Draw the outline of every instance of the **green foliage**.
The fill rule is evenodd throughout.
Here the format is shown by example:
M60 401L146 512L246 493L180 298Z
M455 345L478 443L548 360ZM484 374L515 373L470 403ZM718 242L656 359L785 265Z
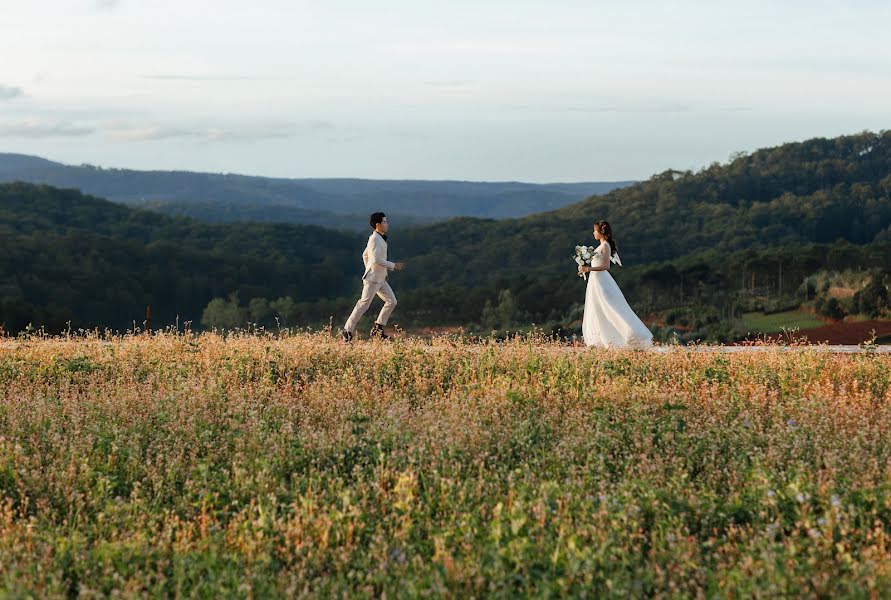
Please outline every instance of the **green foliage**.
M891 295L889 295L889 286L887 282L889 278L889 272L876 273L870 278L869 283L856 293L853 298L853 302L859 312L870 317L879 317L891 307Z
M890 307L888 287L889 273L887 269L887 262L881 265L855 262L859 267L838 271L822 270L806 278L800 289L818 312L833 319L840 319L849 315L861 314L871 318L882 317Z
M273 310L268 300L264 298L254 298L250 300L248 307L248 314L251 321L255 323L266 322L273 314Z
M252 224L212 225L135 210L71 191L23 184L1 184L0 195L0 325L14 333L31 323L57 331L67 327L108 327L122 329L143 324L146 305L151 305L154 327L192 320L197 323L210 300L237 292L242 297L291 297L296 303L347 295L352 288L352 278L362 270L357 263L364 243L362 237L310 227L275 224Z
M742 155L726 165L713 165L697 173L668 171L631 187L616 190L555 211L515 220L497 221L465 219L393 233L393 242L402 256L412 256L412 267L401 280L413 287L451 283L475 287L500 276L509 277L518 273L571 273L574 265L565 258L570 248L591 239L591 225L599 218L611 221L623 261L628 266L672 260L709 249L725 254L791 245L830 244L841 239L860 246L876 241L891 224L891 193L884 183L891 173L891 131L804 141Z
M211 329L232 329L243 327L245 323L247 312L240 306L237 294L231 294L228 300L220 298L216 298L211 301L204 310L202 314L201 323Z
M770 333L779 332L785 329L803 329L823 326L824 322L808 312L799 310L788 311L768 314L753 312L743 314L742 319L746 330L751 332Z
M486 300L481 317L481 324L483 328L490 329L502 329L507 328L516 323L520 315L519 307L510 289L503 289L498 293L498 305L493 305L491 300Z
M846 312L838 298L832 297L827 297L823 296L818 298L815 302L815 306L820 313L830 318L830 319L839 320L845 316Z
M591 222L604 217L612 222L625 268L610 271L637 312L651 316L680 307L703 315L692 330L665 329L664 335L696 339L732 339L742 312L777 312L810 302L821 314L838 317L855 312L878 316L887 312L887 285L883 300L882 281L851 288L856 296L828 298L813 275L848 269L881 270L891 262L891 132L865 133L833 139L815 139L735 156L727 165L715 164L696 173L668 171L639 184L532 217L499 221L464 218L426 227L395 227L390 236L390 258L406 259L409 268L391 278L400 300L395 322L407 326L480 324L485 329L550 324L558 328L576 319L585 293L566 252L590 238ZM30 324L56 330L101 326L120 329L143 324L146 304L152 307L153 327L201 319L212 300L236 293L248 302L240 319L268 327L317 325L345 319L360 290L360 255L366 236L292 225L250 223L211 225L134 210L73 192L23 184L0 184L0 324L7 331L18 332ZM217 302L209 318L223 307Z

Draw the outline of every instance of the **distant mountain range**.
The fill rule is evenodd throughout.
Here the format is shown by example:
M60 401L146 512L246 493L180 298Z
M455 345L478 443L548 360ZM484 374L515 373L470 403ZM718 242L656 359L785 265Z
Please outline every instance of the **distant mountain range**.
M175 216L186 216L209 222L257 221L317 225L340 230L361 230L367 228L367 215L381 209L394 221L404 225L428 224L456 217L470 217L500 219L514 218L557 209L589 197L632 185L632 181L538 184L517 182L490 182L336 179L290 179L179 171L143 171L67 165L28 155L0 153L0 182L20 181L74 189L116 202Z

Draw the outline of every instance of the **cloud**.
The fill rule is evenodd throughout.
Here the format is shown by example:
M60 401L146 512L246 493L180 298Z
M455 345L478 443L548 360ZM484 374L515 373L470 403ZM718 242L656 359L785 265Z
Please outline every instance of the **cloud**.
M472 80L466 80L456 79L454 80L426 80L422 82L425 85L435 87L459 87L468 86L476 83Z
M86 136L97 132L94 128L67 122L45 122L30 120L21 120L12 122L0 122L0 136L26 138L71 137Z
M435 42L415 43L405 43L399 42L382 44L381 48L401 54L417 56L433 54L445 55L462 54L471 54L477 57L481 56L492 55L512 56L538 54L542 53L542 43L519 43L503 42L495 40L469 40L465 41L439 43ZM547 40L552 48L555 44L553 40Z
M144 79L171 81L252 81L256 79L248 76L233 75L231 76L221 75L217 76L213 75L186 75L164 74L158 75L150 75L144 76Z
M96 11L112 11L118 8L121 3L121 0L95 0L93 6Z
M157 74L153 75L145 75L142 79L168 81L194 81L199 82L228 81L290 81L290 79L281 77L262 77L242 75L220 75L198 74Z
M155 141L175 139L189 139L206 143L255 141L288 138L303 134L329 130L335 127L330 122L318 120L313 120L300 123L286 123L252 124L229 127L207 126L184 126L157 124L135 124L124 122L105 123L100 129L117 142L132 142Z
M565 108L569 112L592 113L674 113L691 112L691 107L683 104L675 103L663 103L645 104L630 102L632 103L582 106L572 106Z
M0 84L0 100L7 100L12 99L23 96L25 94L21 88L13 86L8 86Z
M82 119L63 119L35 115L15 120L0 120L0 137L35 138L68 137L99 135L118 142L142 142L172 140L187 140L206 143L243 142L282 139L328 132L336 128L331 122L319 119L298 121L269 121L223 124L209 122L187 123L162 123L136 120Z

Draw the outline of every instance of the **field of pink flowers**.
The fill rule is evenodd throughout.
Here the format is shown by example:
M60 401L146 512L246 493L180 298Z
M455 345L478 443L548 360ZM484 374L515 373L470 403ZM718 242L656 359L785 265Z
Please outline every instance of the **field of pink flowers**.
M159 334L154 336L22 338L0 342L0 595L18 597L179 596L185 597L482 596L813 597L890 597L891 591L891 355L767 351L733 354L578 350L534 338L478 345L445 339L343 345L320 333L280 337Z

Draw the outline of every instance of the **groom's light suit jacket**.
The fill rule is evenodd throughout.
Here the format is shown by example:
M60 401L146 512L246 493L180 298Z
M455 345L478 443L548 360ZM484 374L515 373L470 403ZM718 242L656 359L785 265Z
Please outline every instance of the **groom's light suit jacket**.
M373 283L381 283L386 282L388 271L395 269L395 263L391 262L387 260L387 243L379 233L373 232L370 236L366 247L362 255L365 268L365 272L363 275L363 281Z

